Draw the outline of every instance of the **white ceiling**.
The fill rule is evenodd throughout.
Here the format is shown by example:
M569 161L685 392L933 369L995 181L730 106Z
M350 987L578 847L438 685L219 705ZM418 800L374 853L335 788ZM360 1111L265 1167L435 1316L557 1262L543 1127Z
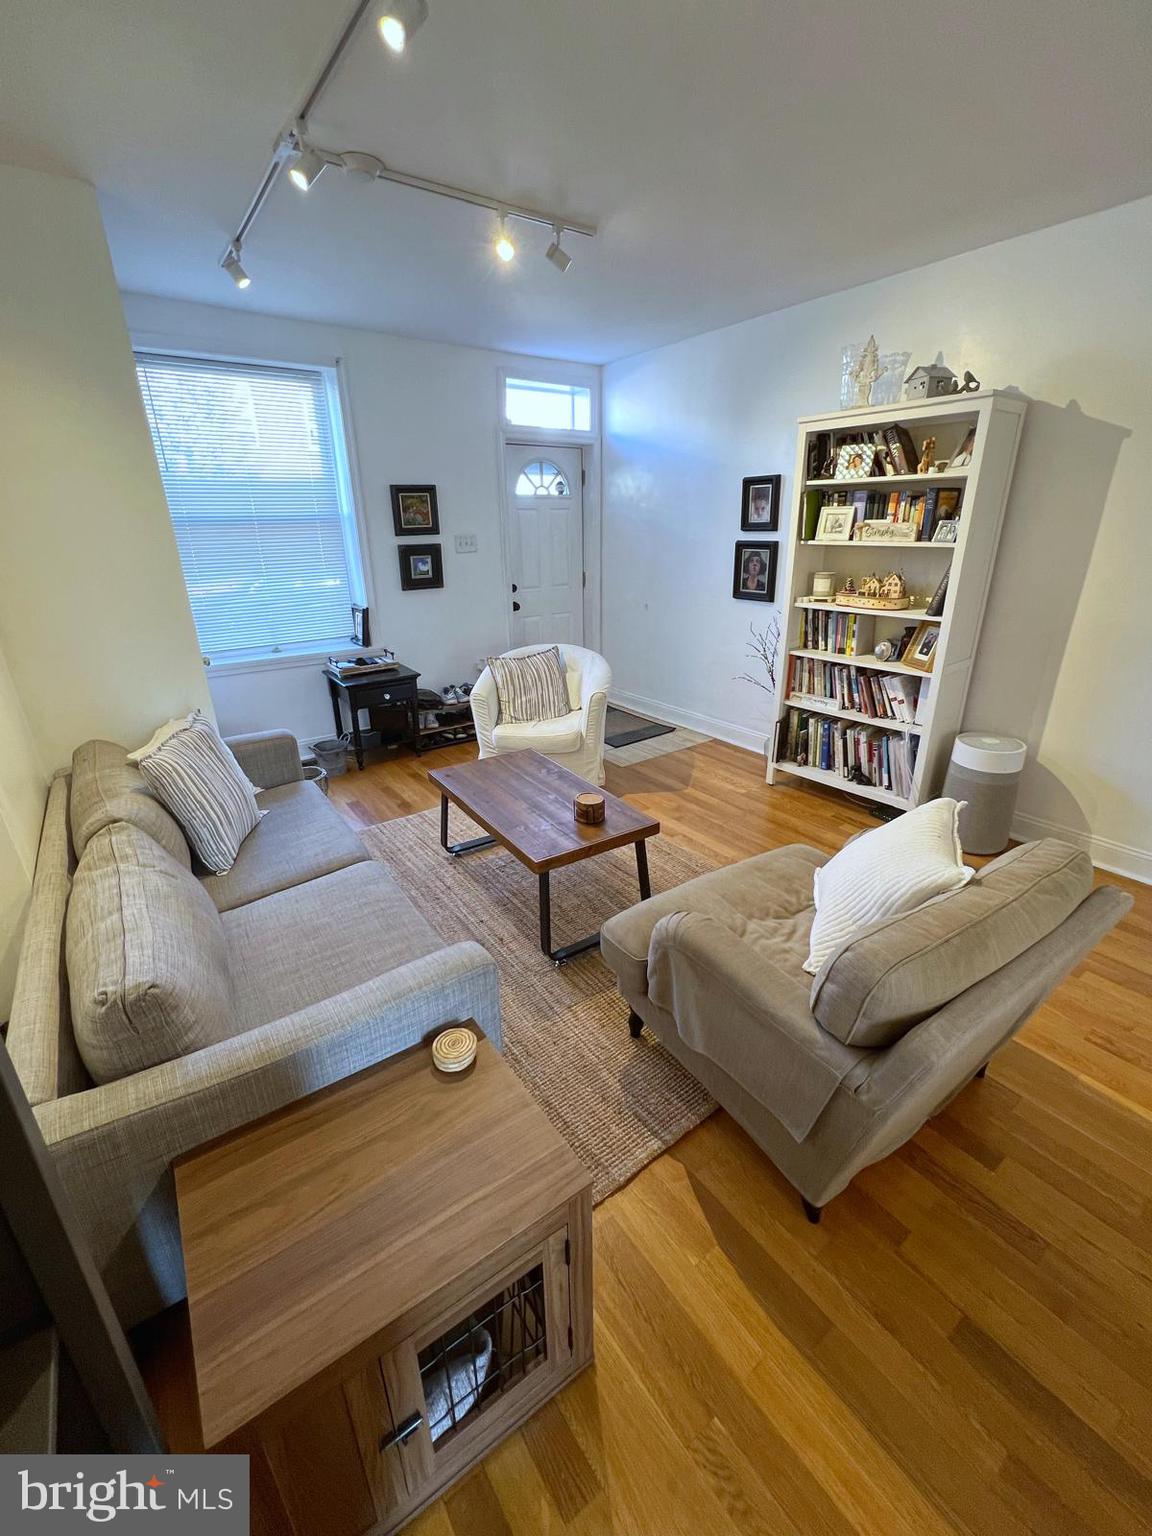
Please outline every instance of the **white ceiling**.
M352 9L345 0L6 0L0 13L0 159L83 175L99 188L118 279L125 289L474 344L601 362L1152 192L1152 8L1143 0L595 0L430 0L431 16L402 60L385 52L370 27L357 39L312 121L321 143L372 150L397 168L599 224L598 240L567 239L576 263L563 277L541 259L548 232L517 225L522 257L506 269L490 254L491 216L391 185L356 185L330 171L306 197L279 185L244 254L254 283L241 295L215 265L254 188L270 149Z

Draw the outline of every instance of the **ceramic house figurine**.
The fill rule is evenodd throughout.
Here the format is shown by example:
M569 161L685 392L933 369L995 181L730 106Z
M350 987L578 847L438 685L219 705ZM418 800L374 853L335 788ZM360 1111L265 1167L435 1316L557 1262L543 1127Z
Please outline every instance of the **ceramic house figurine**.
M951 369L941 363L918 366L905 380L904 396L906 400L930 399L955 393L958 386L956 376Z

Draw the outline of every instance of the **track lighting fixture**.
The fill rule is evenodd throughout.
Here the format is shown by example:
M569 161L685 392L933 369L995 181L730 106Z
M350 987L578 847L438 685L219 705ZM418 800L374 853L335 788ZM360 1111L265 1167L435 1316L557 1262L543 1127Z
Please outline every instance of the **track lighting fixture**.
M516 257L516 247L508 231L506 215L501 214L498 232L494 247L495 253L502 262L509 263Z
M512 203L484 192L459 187L398 170L367 151L322 146L311 141L307 125L346 53L354 44L367 20L374 17L381 39L393 52L400 53L428 16L428 0L358 0L340 36L277 141L262 176L218 263L241 290L251 283L240 261L242 247L284 172L300 191L307 191L327 166L340 167L353 181L389 183L491 212L500 220L493 241L495 256L505 265L517 259L517 247L508 227L513 219L551 229L552 239L546 250L547 260L562 274L572 263L561 243L567 236L596 237L596 226L559 216L556 212Z
M427 18L428 12L427 0L386 0L386 5L376 24L382 40L393 53L402 53L411 37Z
M326 167L326 161L311 146L301 143L289 168L288 175L291 182L301 191L308 191Z
M548 261L561 273L565 273L572 264L572 258L562 248L560 243L564 233L564 228L560 225L555 225L553 231L553 239L547 248L545 254Z
M234 243L230 248L221 265L232 279L238 289L243 290L250 286L251 280L240 261L240 247Z

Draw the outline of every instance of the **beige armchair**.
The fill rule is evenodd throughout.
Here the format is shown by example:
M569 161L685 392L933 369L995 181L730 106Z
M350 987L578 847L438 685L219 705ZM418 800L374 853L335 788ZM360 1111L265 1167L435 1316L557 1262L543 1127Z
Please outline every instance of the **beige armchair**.
M584 647L562 644L558 646L565 668L571 712L554 720L517 724L500 720L498 692L491 670L485 666L470 696L480 758L532 748L596 785L604 784L604 733L611 671L604 657ZM509 656L527 655L547 647L531 645L503 653Z
M901 917L886 919L860 931L830 957L814 981L802 970L813 916L813 873L828 857L804 845L786 847L700 877L611 918L602 931L601 952L631 1010L630 1030L638 1038L645 1025L741 1124L801 1195L810 1220L864 1168L895 1151L962 1089L1132 905L1130 896L1109 886L1092 889L1093 869L1085 853L1053 839L1018 847L984 867L966 887Z

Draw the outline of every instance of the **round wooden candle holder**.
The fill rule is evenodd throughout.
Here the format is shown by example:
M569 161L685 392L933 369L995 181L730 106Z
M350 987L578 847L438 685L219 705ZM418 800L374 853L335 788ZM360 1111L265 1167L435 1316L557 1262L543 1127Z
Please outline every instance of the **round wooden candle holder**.
M434 1065L442 1072L450 1073L462 1071L472 1064L477 1054L478 1043L476 1035L468 1028L458 1027L441 1032L432 1042L432 1054Z
M574 812L575 820L582 823L594 825L602 824L605 820L606 808L604 795L583 791L574 798Z

